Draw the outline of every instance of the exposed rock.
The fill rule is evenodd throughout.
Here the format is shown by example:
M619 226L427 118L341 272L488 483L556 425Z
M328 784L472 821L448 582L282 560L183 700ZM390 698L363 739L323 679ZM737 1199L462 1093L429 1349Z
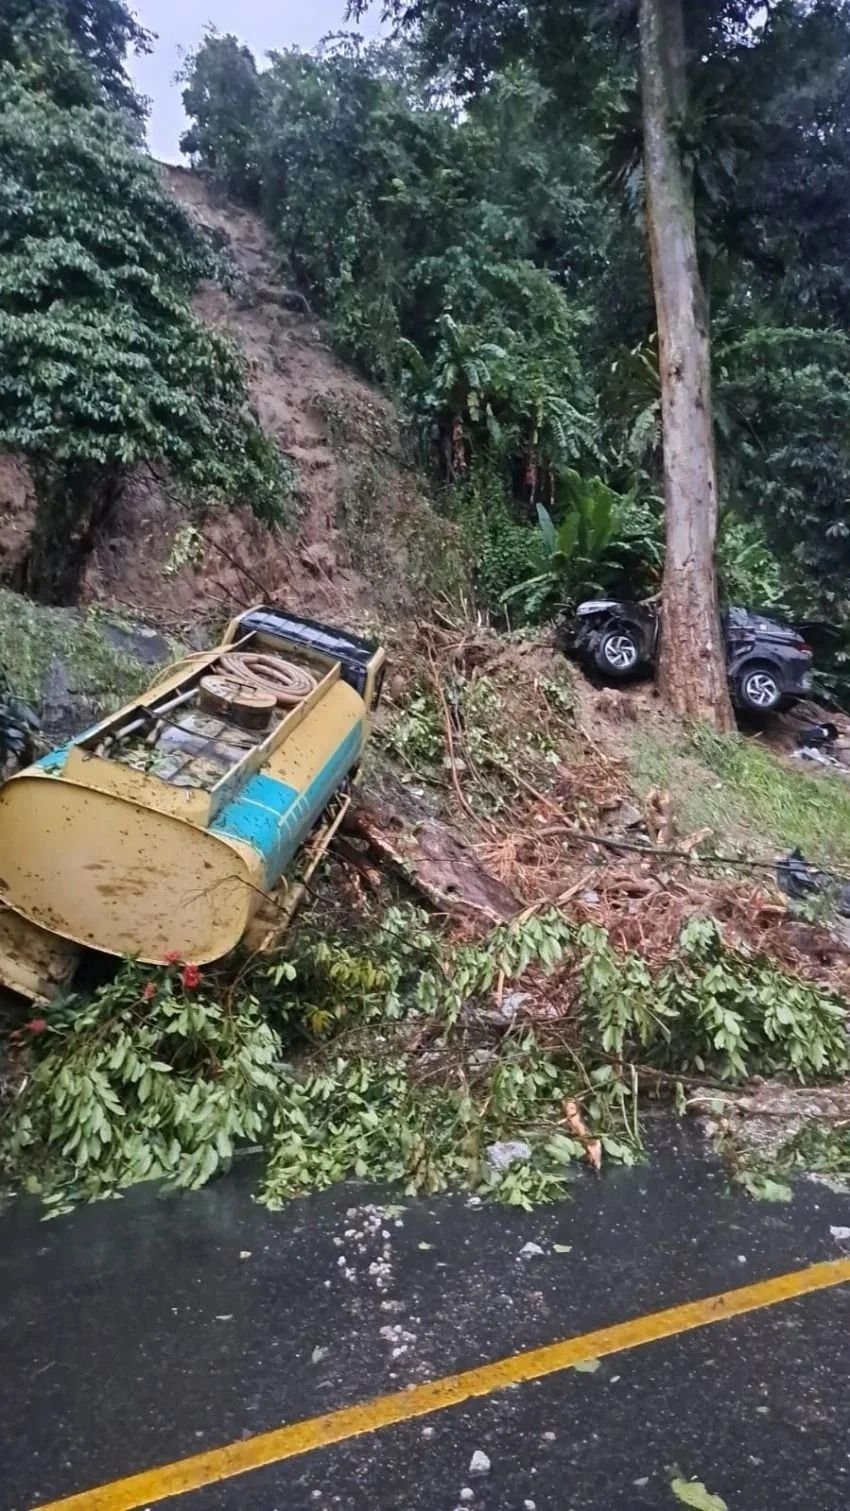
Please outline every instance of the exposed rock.
M174 659L181 647L141 624L84 610L40 606L15 593L0 588L0 663L14 694L31 706L41 721L43 736L47 744L57 744L79 733L148 685L153 669Z
M490 1473L491 1467L491 1462L488 1456L481 1450L476 1450L472 1456L469 1467L469 1473L473 1476L485 1476Z
M486 1153L488 1164L495 1170L500 1172L508 1169L513 1165L519 1163L526 1163L531 1159L532 1153L530 1145L523 1140L498 1142L491 1145L487 1148Z
M542 1247L536 1243L532 1242L527 1242L520 1251L518 1257L520 1261L528 1260L544 1256L544 1251Z

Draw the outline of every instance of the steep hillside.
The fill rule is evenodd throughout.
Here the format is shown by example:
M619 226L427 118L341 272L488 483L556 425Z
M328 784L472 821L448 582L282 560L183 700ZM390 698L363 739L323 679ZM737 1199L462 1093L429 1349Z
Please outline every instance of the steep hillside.
M397 416L387 400L336 360L319 325L283 288L274 249L257 218L218 199L199 176L178 168L162 169L169 188L230 252L236 273L232 293L209 283L199 290L195 306L206 322L230 334L245 355L251 398L261 422L291 463L292 489L284 528L271 530L245 508L214 512L198 521L162 470L138 470L127 484L92 555L83 585L83 600L136 611L165 628L188 628L194 621L217 618L258 597L283 599L296 609L330 617L401 616L418 601L423 587L439 590L454 585L462 574L459 546L452 528L431 509L426 485L405 453ZM13 586L26 555L34 503L28 470L17 458L0 457L0 582Z

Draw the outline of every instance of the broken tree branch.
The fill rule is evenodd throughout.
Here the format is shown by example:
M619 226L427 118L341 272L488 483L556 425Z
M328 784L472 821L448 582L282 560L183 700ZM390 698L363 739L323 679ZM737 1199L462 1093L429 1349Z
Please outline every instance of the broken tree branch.
M463 810L476 826L486 831L487 825L474 811L463 793L459 778L455 753L453 732L450 713L431 645L427 644L427 655L429 670L429 677L439 704L443 721L453 789L460 805Z

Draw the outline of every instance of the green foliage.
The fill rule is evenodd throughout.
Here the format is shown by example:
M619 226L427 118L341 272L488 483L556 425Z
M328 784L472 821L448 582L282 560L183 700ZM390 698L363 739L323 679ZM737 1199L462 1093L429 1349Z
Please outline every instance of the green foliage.
M808 1105L799 1109L803 1123L768 1160L756 1150L751 1158L744 1152L747 1161L735 1178L758 1199L778 1201L791 1200L792 1191L787 1182L804 1172L832 1178L840 1189L845 1190L850 1176L850 1129L845 1119L838 1121L827 1113L826 1107L819 1110L816 1096Z
M73 1202L109 1195L145 1179L165 1179L178 1186L197 1187L229 1163L238 1144L259 1139L268 1126L281 1041L251 998L241 999L238 1014L203 994L183 989L175 967L151 976L149 996L144 971L127 964L112 984L99 990L89 1004L72 999L51 1009L46 1033L35 1044L33 1070L3 1129L2 1154L10 1168L26 1167L26 1189L42 1196L49 1208L64 1209Z
M850 1176L850 1129L847 1125L822 1122L812 1117L780 1150L773 1167L776 1171L789 1175L802 1170L837 1176L845 1179Z
M289 1197L352 1175L401 1184L410 1194L464 1186L523 1207L562 1196L570 1165L585 1156L582 1143L555 1130L564 1097L576 1090L575 1060L547 1051L531 1025L504 1036L483 1033L475 1017L503 971L506 981L520 980L527 970L551 972L562 962L570 940L570 927L556 913L496 930L487 942L456 947L436 937L425 915L409 909L389 911L369 945L368 957L340 947L339 941L310 944L298 960L294 1012L326 1037L327 1043L305 1073L296 1074L277 1111L262 1198L275 1207ZM594 1109L612 1158L634 1159L631 1133L625 1142L612 1138L607 1127L621 1116L621 1101L600 1097ZM485 1158L489 1144L517 1136L529 1141L529 1161L499 1171ZM407 1045L426 1032L434 1046L431 1070L418 1066ZM369 1046L357 1028L369 1023L373 1039Z
M411 109L403 77L404 59L380 49L366 54L343 43L316 58L295 51L273 54L271 67L262 75L256 139L250 144L247 167L256 160L264 208L295 273L330 318L339 347L372 375L388 379L396 371L400 310L410 257L423 255L432 244L440 212L451 214L458 192L451 171L451 125L448 116ZM210 119L208 134L197 141L205 163L223 149L210 139L215 123ZM227 46L230 39L212 39L199 50L193 74L204 76L206 48ZM432 190L439 187L441 170L447 173L441 203L435 203ZM216 119L222 130L228 105L221 101ZM233 140L235 116L223 135L226 146ZM194 76L186 93L188 109L193 103ZM229 172L238 171L232 157Z
M691 746L705 767L742 801L757 833L789 848L800 848L810 861L816 864L846 866L850 861L850 791L841 777L810 775L787 766L754 741L734 736L718 736L700 727L691 736Z
M31 84L37 80L61 105L90 104L98 98L139 118L144 114L144 105L132 87L126 69L126 51L149 52L153 39L121 0L37 0L4 0L0 24L0 62L10 62L26 73Z
M599 478L582 479L576 472L568 471L560 476L561 507L565 510L557 527L549 512L541 503L537 504L538 521L544 544L551 560L546 579L550 592L560 592L562 600L573 601L582 594L601 588L602 579L612 566L610 551L621 521L621 499ZM539 586L539 580L522 585L521 592Z
M736 1176L736 1180L754 1199L779 1204L791 1203L793 1195L791 1187L784 1182L777 1181L761 1171L744 1167Z
M369 375L398 387L419 428L426 453L445 478L457 480L486 452L494 456L511 493L534 495L550 468L596 455L599 428L580 345L592 323L579 291L590 253L584 227L600 215L592 201L592 160L574 144L563 151L540 135L550 103L547 91L521 70L506 72L467 116L460 118L423 91L410 51L397 46L364 48L343 37L314 57L293 51L273 55L271 67L257 78L235 39L210 36L190 64L185 99L194 123L187 140L203 165L253 194L257 182L264 211L296 276L329 319L337 346ZM249 102L237 105L233 92L243 86Z
M724 603L787 613L788 572L768 543L764 525L759 521L747 521L736 517L730 512L725 512L720 518L717 551L718 582L721 598Z
M642 792L658 786L671 791L677 829L684 834L706 828L716 833L720 853L745 853L763 858L766 846L785 852L798 847L811 863L843 873L850 864L850 791L841 775L813 774L801 764L779 760L757 740L717 735L703 727L696 727L677 740L638 729L631 738L629 762L635 785Z
M696 1511L729 1511L727 1503L723 1498L709 1491L701 1481L687 1480L676 1473L671 1482L671 1491L678 1501Z
M465 442L469 427L498 446L501 442L501 431L493 409L506 385L507 352L503 347L484 339L475 327L458 324L450 314L444 313L438 320L439 343L433 365L429 367L411 342L400 342L401 353L408 363L407 398L421 414L433 416L438 427L446 421L456 422L459 428L455 435L453 465L462 471L466 464Z
M92 717L109 712L130 700L150 683L151 667L136 660L113 644L97 609L81 611L35 605L28 598L0 588L0 662L15 693L41 711L52 669L59 665L78 703L90 706Z
M468 1184L525 1206L563 1191L566 1165L584 1153L576 1140L537 1133L533 1161L524 1170L493 1171L486 1162L486 1145L528 1123L553 1124L575 1073L544 1050L531 1030L494 1043L477 1065L466 1059L459 1020L470 999L491 989L500 971L513 980L529 968L551 971L562 958L570 930L556 914L497 931L488 943L453 949L436 940L422 913L390 910L366 952L334 940L302 941L294 959L263 961L227 1000L175 966L152 972L129 964L86 1005L72 999L47 1010L46 1031L32 1039L33 1071L2 1123L0 1150L7 1173L55 1210L116 1192L143 1179L164 1179L173 1185L195 1187L226 1167L241 1145L260 1142L269 1153L262 1198L271 1204L351 1175L402 1182L409 1192ZM430 1026L444 1049L434 1078L417 1076L404 1036ZM284 1044L306 1033L323 1041L299 1064L283 1061Z
M52 579L48 559L63 551L65 568L88 549L125 470L138 462L165 462L195 497L245 500L266 519L278 518L281 475L278 456L250 413L241 361L233 345L193 316L189 299L198 280L219 271L212 250L162 187L154 164L141 154L119 118L97 106L62 107L44 93L28 87L9 65L1 65L0 140L0 445L35 459L40 497L30 586L50 599L71 596Z
M733 598L759 588L759 533L773 555L757 601L787 603L793 612L846 620L850 438L847 423L847 339L850 332L850 224L845 212L850 184L850 9L834 0L786 0L770 7L743 0L684 5L690 67L688 107L677 127L686 168L693 174L700 262L713 319L715 417L722 502L741 525L758 533L750 541L730 529L720 563ZM660 409L654 322L645 256L644 193L635 6L624 0L545 0L532 8L511 0L467 6L459 0L387 0L384 10L412 40L424 64L483 120L501 79L518 76L547 93L548 103L537 117L541 152L554 143L583 146L617 205L627 211L614 232L607 216L583 221L596 254L580 280L582 304L594 314L588 337L609 465L644 469L651 491L660 491ZM551 158L556 181L563 164L573 174L574 158ZM552 226L552 242L566 247L564 223ZM504 344L498 331L488 327L488 338Z
M266 459L260 435L248 415L241 368L234 349L193 317L187 299L197 279L213 272L212 257L180 207L161 189L156 172L107 114L82 108L61 112L51 101L20 86L7 69L0 120L0 160L3 188L0 203L0 443L31 455L129 465L140 459L167 459L197 489L259 496L266 511L271 507Z
M197 525L188 522L176 531L163 571L166 576L174 576L186 565L196 566L202 561L204 548L203 537Z
M198 160L261 199L293 270L330 320L340 349L370 374L398 388L417 425L425 456L458 492L474 494L482 466L499 479L501 500L476 536L479 584L489 604L532 579L521 613L538 618L558 596L527 530L539 502L552 510L553 477L565 467L602 475L626 496L636 478L642 521L618 553L610 587L636 596L657 582L660 564L660 404L655 337L643 238L599 201L595 176L615 137L620 164L610 181L642 203L633 52L618 53L604 5L591 28L582 5L481 6L469 14L451 0L423 0L401 16L410 45L366 49L345 38L315 57L285 52L261 76L234 39L210 37L190 68L187 93ZM847 611L846 502L850 488L845 339L850 329L850 293L842 272L850 110L850 30L833 6L790 4L772 11L752 35L741 18L754 7L710 6L707 26L688 16L699 57L681 142L696 183L702 261L714 312L715 417L726 527L720 541L720 571L730 598L840 617ZM422 67L442 57L468 102L461 113L445 84L429 93Z
M448 475L457 478L482 452L506 465L513 459L523 462L525 487L533 494L554 468L596 452L597 425L591 413L592 403L572 345L578 333L568 307L548 276L528 264L476 270L477 289L462 286L472 281L468 260L445 259L445 297L453 307L480 313L478 322L459 323L448 310L437 318L438 344L428 362L410 341L400 342L399 350L405 365L401 393L434 448L442 447Z
M569 469L559 474L556 490L561 518L557 524L547 508L537 503L540 536L549 561L543 572L513 587L504 595L505 602L520 600L527 618L538 617L543 610L572 606L585 597L611 588L619 579L628 582L627 591L639 594L639 585L660 569L661 553L657 517L637 502L636 491L620 496L597 476L586 479Z
M474 458L469 468L445 495L444 511L455 521L468 545L474 568L474 583L479 601L494 613L502 612L506 592L518 584L541 573L546 562L540 533L528 523L517 520L512 505L506 480L498 460L488 452Z
M509 613L511 618L520 617L532 623L540 620L551 606L553 585L545 566L545 550L540 532L527 525L516 523L504 501L502 506L489 516L482 544L476 558L476 579L482 602L496 614Z
M684 927L674 954L654 978L640 956L622 956L612 949L604 931L587 925L579 934L584 1011L603 1051L615 1060L632 1059L670 1071L740 1081L751 1075L790 1072L803 1081L844 1073L848 1060L845 1008L837 996L787 976L771 961L725 947L718 924L712 919L694 919Z
M387 747L416 770L433 766L442 760L444 755L444 737L442 721L433 697L428 690L420 690L405 697L403 709L394 719L383 737Z
M260 174L255 158L261 97L261 85L253 55L232 36L221 36L210 26L200 49L188 56L180 77L185 81L184 105L194 124L181 138L182 151L203 162L231 193L251 204L257 200L260 188Z
M407 1194L430 1193L450 1188L471 1188L524 1208L564 1195L568 1166L583 1155L582 1145L571 1138L539 1140L530 1161L503 1172L491 1171L484 1157L487 1145L512 1128L522 1128L528 1115L555 1118L564 1085L563 1073L532 1037L514 1042L499 1058L498 1069L480 1081L473 1096L461 1075L434 1085L417 1086L404 1059L339 1061L299 1084L278 1114L274 1130L274 1147L264 1179L262 1199L274 1208L293 1196L353 1176L400 1184Z
M579 1099L588 1125L610 1159L632 1162L641 1149L636 1073L629 1062L737 1081L751 1073L792 1073L804 1081L842 1073L848 1060L844 1009L831 994L783 974L765 960L724 947L717 924L701 919L688 924L669 963L654 978L640 957L615 951L601 929L573 927L555 911L498 928L484 941L459 944L437 933L427 915L408 906L388 909L368 937L301 933L287 955L253 958L231 982L172 965L155 970L128 964L90 1002L57 1002L30 1036L30 1072L0 1125L1 1164L16 1186L41 1195L51 1210L110 1195L145 1178L197 1187L225 1168L242 1147L259 1144L266 1156L261 1199L271 1205L351 1176L398 1183L409 1193L467 1187L525 1207L563 1195L571 1165L585 1158L585 1145L564 1122L563 1100ZM496 1029L488 1009L497 982L537 985L557 972L559 990L572 981L576 1010L570 1042L531 1020ZM528 1158L501 1170L486 1156L491 1144L519 1137L529 1145Z
M847 333L820 329L760 327L718 343L717 383L726 429L723 442L728 490L738 510L755 521L771 551L782 558L787 590L810 618L820 614L846 614L850 541L846 504L850 493L850 351ZM769 580L776 586L778 574L774 564Z

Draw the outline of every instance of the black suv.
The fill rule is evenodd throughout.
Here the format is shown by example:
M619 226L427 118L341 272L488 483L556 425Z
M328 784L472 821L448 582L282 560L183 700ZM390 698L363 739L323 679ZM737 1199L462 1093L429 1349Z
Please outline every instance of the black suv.
M729 608L721 615L731 696L736 706L759 713L769 713L811 692L812 650L794 629L742 608ZM635 603L598 599L580 604L565 634L566 646L582 661L609 677L624 680L653 669L656 660L660 631L659 614L655 603Z

